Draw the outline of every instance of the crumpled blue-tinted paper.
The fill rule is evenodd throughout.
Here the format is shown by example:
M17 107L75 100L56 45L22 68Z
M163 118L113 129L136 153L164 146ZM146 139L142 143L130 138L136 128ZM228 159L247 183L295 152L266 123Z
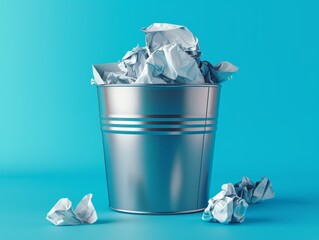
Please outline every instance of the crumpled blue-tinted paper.
M201 52L200 51L197 37L184 26L164 23L154 23L148 27L141 29L145 32L146 38L146 47L136 47L126 53L120 62L116 63L93 65L93 74L94 78L91 81L92 84L100 85L107 84L202 84L206 83L213 84L218 84L231 79L233 74L239 69L236 66L228 62L222 62L214 66L207 61L200 61Z
M204 79L199 69L195 60L184 51L176 44L170 44L162 47L154 51L146 61L146 65L144 68L142 73L136 81L136 83L150 83L161 84L170 83L193 84L191 83L204 84Z
M97 221L97 215L95 209L91 200L93 195L92 194L88 194L84 196L77 206L75 210L72 209L72 202L67 198L61 198L53 207L48 213L46 219L55 225L70 225L87 224L91 224Z
M165 45L173 44L177 44L182 50L186 52L190 55L197 58L200 54L199 50L199 46L197 37L192 34L186 27L180 25L161 23L155 23L147 27L142 29L146 35L146 44L151 54L153 52Z
M232 223L240 223L244 221L245 217L245 213L248 206L244 199L237 196L234 188L233 184L230 183L222 185L222 191L208 201L208 206L204 211L202 216L202 220L207 221L217 222L225 224Z
M203 61L202 63L201 61L201 65L200 69L205 79L205 82L214 84L215 83L219 83L223 82L227 80L231 80L234 73L238 71L238 67L228 62L221 62L214 66L210 63L207 61Z
M239 197L243 198L246 202L250 204L253 203L257 203L261 201L273 198L275 195L274 191L273 193L272 185L269 179L265 177L261 178L261 180L255 183L251 181L252 180L247 177L243 177L241 181L242 182L237 183L234 185L236 193Z

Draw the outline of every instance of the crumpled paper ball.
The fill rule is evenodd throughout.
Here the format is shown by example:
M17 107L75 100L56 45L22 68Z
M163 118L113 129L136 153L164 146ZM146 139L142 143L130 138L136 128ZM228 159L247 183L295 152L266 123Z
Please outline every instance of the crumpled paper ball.
M92 224L97 221L97 214L92 202L92 195L91 193L84 196L77 206L75 210L72 209L72 202L67 198L61 198L52 208L48 213L46 219L55 225L69 225L88 224Z
M248 204L254 203L273 198L275 195L274 191L273 193L272 185L268 178L264 177L259 181L255 183L251 181L252 180L247 177L243 177L241 181L235 184L234 183L235 190L237 195L245 200Z
M245 213L248 206L244 199L238 197L235 191L233 184L230 183L222 185L222 191L208 201L208 207L204 211L202 216L202 220L207 221L219 222L220 223L227 224L231 222L234 223L240 223L244 221L245 217Z

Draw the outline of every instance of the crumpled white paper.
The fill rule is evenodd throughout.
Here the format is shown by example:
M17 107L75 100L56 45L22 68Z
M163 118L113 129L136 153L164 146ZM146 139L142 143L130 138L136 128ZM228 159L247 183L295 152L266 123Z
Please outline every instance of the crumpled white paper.
M185 84L192 83L204 84L204 79L199 69L195 60L191 57L176 44L170 44L164 46L153 52L150 56L146 61L146 65L140 77L136 81L136 83L155 83L157 84L174 83L172 82Z
M104 79L106 84L129 84L134 83L135 79L126 75L122 73L106 72L104 72L103 79Z
M234 185L236 193L238 196L246 200L247 203L256 203L265 200L273 198L275 195L274 191L273 193L272 185L268 178L264 177L258 182L255 183L251 181L252 180L247 177L243 177L241 181L242 182L237 183Z
M93 195L90 193L83 197L84 198L80 201L75 210L72 209L72 202L67 198L61 198L53 207L48 213L46 219L55 225L70 225L87 224L91 224L97 221L97 215L94 207L91 200Z
M105 84L198 84L206 83L213 84L218 84L232 78L232 74L236 72L239 68L228 62L221 62L215 66L207 61L201 61L198 40L186 27L178 25L163 23L155 23L147 27L142 29L146 35L146 47L136 47L126 53L121 62L116 63L117 67L114 67L114 63L110 64L105 64L93 65L93 73L94 77L91 81L92 84L100 85ZM105 72L100 70L105 68Z
M200 55L199 48L198 40L186 27L179 25L163 23L155 23L147 27L142 29L146 35L146 44L151 54L153 52L165 45L174 44L178 44L181 49L189 54L194 57L198 57Z
M243 222L245 218L245 214L248 204L241 198L237 196L234 188L233 184L229 183L222 185L222 191L208 201L208 207L204 211L202 216L202 220L206 221L210 221L217 222L225 224L232 223L239 223Z
M214 84L223 82L227 80L231 80L234 73L238 71L238 67L228 62L221 62L214 66L210 63L207 61L203 61L200 68L201 72L205 79L205 82Z

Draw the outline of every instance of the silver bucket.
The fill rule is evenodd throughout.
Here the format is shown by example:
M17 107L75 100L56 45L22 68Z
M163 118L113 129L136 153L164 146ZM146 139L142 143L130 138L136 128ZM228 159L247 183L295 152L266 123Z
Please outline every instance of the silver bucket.
M172 214L193 212L203 210L207 204L216 127L220 89L220 85L101 85L97 87L104 151L108 190L109 207L114 210L131 213L162 214Z

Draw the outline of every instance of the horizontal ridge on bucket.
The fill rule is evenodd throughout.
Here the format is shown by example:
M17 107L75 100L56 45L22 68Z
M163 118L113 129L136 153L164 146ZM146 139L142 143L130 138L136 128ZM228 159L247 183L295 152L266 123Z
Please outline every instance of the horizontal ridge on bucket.
M192 134L210 132L215 131L217 122L216 118L196 118L191 116L189 117L182 117L176 118L176 116L169 117L167 116L159 117L161 116L152 117L146 116L142 116L139 118L118 118L120 117L112 118L113 117L105 118L101 118L101 130L104 132L122 133L143 134L151 133L158 134Z

